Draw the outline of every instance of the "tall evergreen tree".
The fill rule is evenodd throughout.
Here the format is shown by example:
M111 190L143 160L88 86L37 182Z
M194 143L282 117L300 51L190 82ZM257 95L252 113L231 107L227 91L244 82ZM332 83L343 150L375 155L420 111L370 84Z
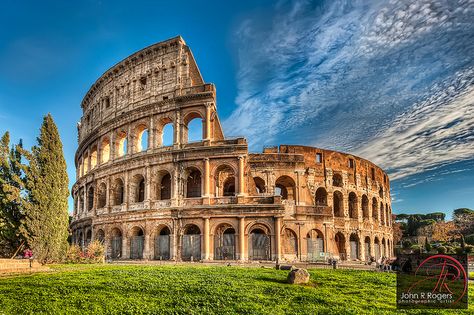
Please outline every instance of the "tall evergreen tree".
M21 230L33 252L34 256L41 262L45 263L61 259L67 250L68 224L68 203L67 199L69 195L68 178L61 140L56 126L51 115L47 114L44 118L40 131L40 135L37 139L38 145L33 147L31 153L26 153L29 164L26 170L26 186L28 193L28 201Z
M21 161L22 157L22 144L21 139L17 146L10 148L10 137L7 131L2 137L0 141L0 256L7 256L12 255L24 240L19 231L20 224L23 217L24 209L24 200L23 195L25 186L23 170L24 166Z

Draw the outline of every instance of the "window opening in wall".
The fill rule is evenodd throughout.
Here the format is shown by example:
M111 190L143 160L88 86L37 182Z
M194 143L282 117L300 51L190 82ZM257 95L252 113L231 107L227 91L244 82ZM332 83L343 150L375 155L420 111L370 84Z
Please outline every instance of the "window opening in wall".
M172 146L173 144L173 139L174 135L173 134L174 132L172 123L169 123L165 125L162 132L162 146Z
M371 176L372 180L375 180L375 169L373 168L371 168Z
M147 83L147 79L146 77L142 77L141 79L140 77L140 82L142 86L143 89L144 85L145 87Z
M168 100L168 96L163 96L163 100Z
M202 141L203 137L202 138L203 131L203 127L202 120L199 116L198 118L195 118L190 121L189 122L187 126L188 142L201 141Z
M316 153L316 163L322 163L322 153Z
M350 158L348 164L349 168L354 168L354 160Z
M110 107L110 97L106 97L105 100L105 107L108 108Z

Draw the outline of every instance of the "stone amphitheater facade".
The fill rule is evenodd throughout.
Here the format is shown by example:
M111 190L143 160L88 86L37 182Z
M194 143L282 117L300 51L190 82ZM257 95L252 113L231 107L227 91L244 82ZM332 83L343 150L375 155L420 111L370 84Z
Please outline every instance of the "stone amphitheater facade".
M179 36L138 51L106 71L92 86L82 101L83 116L78 124L78 147L75 157L77 180L73 186L74 210L71 228L73 242L85 247L92 239L103 240L109 259L183 260L292 261L319 261L331 258L365 261L372 257L393 256L392 222L389 178L383 170L367 160L349 154L307 146L292 145L264 148L263 153L249 153L246 138L225 138L217 112L215 86L203 80L191 51ZM202 140L188 142L188 128L195 119L202 125ZM172 134L172 142L165 144L163 135L166 129Z

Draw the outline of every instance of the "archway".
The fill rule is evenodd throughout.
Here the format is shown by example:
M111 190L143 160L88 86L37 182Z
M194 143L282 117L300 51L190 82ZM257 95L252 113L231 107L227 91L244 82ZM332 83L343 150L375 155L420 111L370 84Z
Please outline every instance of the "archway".
M234 228L227 224L221 224L216 230L214 237L214 260L233 260L236 258L235 251L236 253L235 243L236 243L235 239L236 237Z
M145 198L145 179L142 175L138 174L133 177L134 193L134 202L143 202Z
M182 237L182 260L189 261L197 261L201 259L201 232L198 226L193 224L189 224L191 225L186 226L184 231L184 235Z
M372 216L374 221L377 221L378 219L378 212L377 199L374 197L372 200Z
M363 217L364 219L368 219L370 218L369 211L369 201L366 195L364 194L362 197L362 207Z
M92 185L88 190L87 203L88 205L87 210L90 211L94 208L94 188Z
M189 198L201 197L201 173L198 169L194 168L190 168L187 172L188 176L187 175L186 188L186 197Z
M271 244L270 237L264 229L260 228L253 228L249 234L249 260L262 260L264 261L271 260Z
M333 182L333 186L338 187L343 187L343 183L342 176L340 174L336 173L335 173L332 178Z
M280 195L282 199L287 200L295 200L296 195L296 191L295 187L296 187L294 180L290 177L286 175L285 175L278 178L275 183L275 195Z
M357 260L359 257L360 253L359 242L359 238L357 234L353 233L350 236L350 259L353 260Z
M111 232L111 258L114 259L118 259L122 258L122 233L118 228L114 228Z
M337 217L344 217L343 198L343 196L341 192L339 191L335 191L333 194L333 206L334 216Z
M215 189L215 196L234 196L236 191L236 187L235 183L236 179L234 170L230 166L226 165L220 165L216 170L214 175Z
M114 205L120 205L124 203L124 185L122 179L118 178L116 180L115 178L114 184L113 195Z
M156 195L157 200L167 200L171 199L171 183L172 185L171 177L170 173L166 171L161 171L158 176L157 180Z
M154 252L154 259L157 260L169 260L171 256L170 243L170 237L171 233L170 229L166 226L162 226L157 232L156 237L155 235Z
M312 229L307 235L307 257L308 261L315 261L320 260L324 258L324 250L325 252L324 243L324 237L321 231L320 231L316 229Z
M318 206L327 206L327 190L322 187L321 187L316 190L315 199L315 205Z
M354 192L350 192L349 195L349 214L350 218L355 219L359 218L358 217L358 202L356 194Z
M256 193L258 194L265 193L266 191L265 186L265 182L262 178L258 177L254 177L254 181L256 189Z
M183 143L187 143L201 141L204 139L203 118L200 113L194 112L187 115L183 120L184 124L183 127Z
M345 239L344 235L340 232L337 232L335 236L335 241L338 255L341 260L345 260L347 259L346 252L345 243Z
M298 256L298 239L296 233L292 230L288 228L285 228L283 233L282 242L282 252L284 256L285 259L290 260L296 260Z
M105 240L105 234L104 230L101 229L97 230L97 231L95 235L95 239L101 243L102 244L104 244Z
M102 141L101 146L101 163L105 163L109 161L110 157L110 142L108 138L104 138Z
M99 186L98 193L98 208L103 208L106 206L107 190L106 185L105 183L101 183Z
M143 258L144 238L144 234L143 230L139 227L134 227L130 232L130 259L141 259Z

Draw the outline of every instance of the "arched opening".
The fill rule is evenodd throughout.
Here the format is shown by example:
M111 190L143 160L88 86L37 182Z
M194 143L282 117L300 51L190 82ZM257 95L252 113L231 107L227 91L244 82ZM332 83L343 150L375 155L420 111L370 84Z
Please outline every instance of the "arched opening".
M92 232L89 228L86 233L85 243L85 247L88 247L92 240Z
M89 169L89 155L86 153L83 158L83 171L84 173L82 174L86 175L88 173Z
M236 191L235 178L235 172L230 166L226 165L221 165L216 169L214 177L215 187L215 196L234 196Z
M94 146L91 150L90 162L91 164L91 169L94 169L97 165L97 146Z
M321 187L316 190L315 199L315 205L318 206L327 206L327 190L322 187Z
M386 210L386 222L387 226L391 226L391 222L392 220L389 205L388 207L388 203L385 208Z
M144 238L144 231L139 227L134 227L130 232L130 259L141 259L143 258Z
M378 219L378 212L377 199L374 197L372 200L372 214L373 220L377 221Z
M111 232L111 258L114 259L118 259L122 258L122 233L118 228L114 228Z
M117 146L116 150L118 157L121 157L127 154L128 149L128 145L127 136L126 132L122 131L117 134Z
M346 252L345 243L345 239L344 235L340 232L337 232L335 236L336 247L338 252L339 257L341 260L345 260L347 259Z
M332 178L333 182L333 186L338 187L343 187L343 182L341 174L335 173Z
M202 194L201 189L201 173L198 169L194 168L190 168L187 172L188 176L187 175L186 188L186 197L189 198L201 197Z
M78 212L80 213L84 211L85 210L84 207L84 192L82 188L79 192L79 197Z
M92 186L88 188L87 203L87 210L90 211L94 208L94 187Z
M369 201L366 195L364 194L362 197L362 207L363 217L364 219L368 219L370 218L369 213Z
M375 237L374 242L374 248L375 260L379 260L381 256L380 245L380 243L378 237Z
M275 195L279 195L285 200L295 200L295 192L296 192L295 188L296 186L294 180L290 177L285 175L278 178L275 183Z
M229 177L224 181L223 186L223 196L234 196L236 191L235 186L235 177Z
M167 200L171 199L171 176L168 172L164 171L161 175L161 178L159 178L157 193L157 199L160 200Z
M145 180L143 176L139 174L138 174L133 177L134 190L134 202L143 202L145 198Z
M350 192L349 195L349 214L350 218L357 219L358 217L358 202L356 194L354 192Z
M122 179L118 178L114 180L113 195L114 205L120 205L124 203L124 185Z
M381 201L380 206L380 219L381 225L384 225L385 223L385 214L384 205Z
M101 146L101 163L105 163L109 161L110 159L110 142L108 138L104 138L102 141Z
M384 192L382 187L380 187L379 192L379 197L382 198L384 197Z
M350 259L353 260L357 260L359 257L360 253L359 242L359 238L357 234L353 233L350 236Z
M193 224L191 224L185 227L184 234L182 238L182 260L187 261L197 261L201 259L201 233L199 227Z
M282 251L285 259L290 260L296 260L298 256L298 241L296 233L292 230L288 228L285 228L283 233L282 242Z
M105 240L105 234L104 230L101 229L97 230L97 231L95 235L95 239L101 243L102 244L104 244Z
M386 243L384 238L382 238L381 247L381 254L384 258L385 257L387 256L386 249Z
M387 239L387 243L386 256L390 258L392 256L391 251L391 244L390 240Z
M140 152L145 151L149 148L148 142L148 136L149 138L147 126L143 125L139 125L136 129L135 136L136 137L135 142L136 152Z
M166 226L162 226L157 232L155 238L154 259L159 260L169 260L171 256L170 243L171 245L170 238L171 232L169 228Z
M171 122L167 122L163 127L161 135L161 145L164 146L172 146L174 143L174 130L173 123Z
M256 193L259 194L265 193L266 191L265 186L265 182L262 178L258 177L254 177L254 181L256 189Z
M343 196L341 192L339 191L335 191L333 194L333 206L334 216L337 217L344 217L343 200Z
M366 261L370 261L371 256L370 253L371 246L370 243L370 238L371 237L367 236L365 238L364 250L365 248L365 257Z
M249 260L261 260L266 261L271 260L271 244L269 235L261 228L255 228L250 231L249 237Z
M320 231L316 229L312 229L307 235L307 257L308 261L316 261L324 259L324 250L325 252L324 243L324 237L321 231Z
M107 195L106 191L107 191L106 185L105 183L101 183L99 186L98 193L98 208L104 208L106 205L106 199Z
M236 253L235 245L236 241L235 240L236 235L233 227L227 224L221 224L216 230L214 237L214 260L232 260L236 259L235 251Z
M184 120L183 137L184 143L194 142L198 141L202 141L204 138L203 121L203 117L198 113L194 112L187 115Z

